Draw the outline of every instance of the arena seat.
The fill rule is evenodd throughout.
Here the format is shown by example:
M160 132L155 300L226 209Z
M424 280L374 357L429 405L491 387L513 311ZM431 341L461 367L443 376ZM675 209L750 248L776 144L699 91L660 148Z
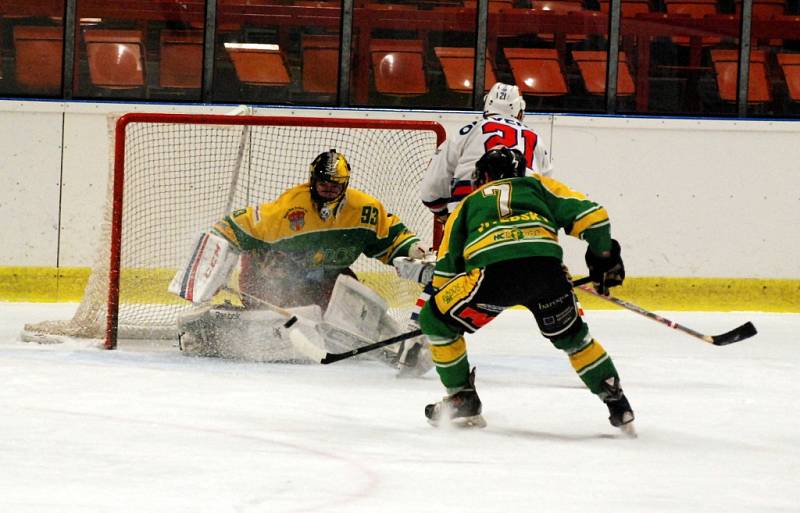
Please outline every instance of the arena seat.
M370 43L370 52L375 88L377 92L390 95L409 96L424 94L428 91L423 63L424 48L422 40L380 39L373 39Z
M664 0L667 14L687 15L693 18L702 18L719 14L718 8L716 0ZM721 43L721 37L709 36L705 36L700 39L702 46L712 46ZM681 36L672 36L671 41L677 45L686 46L690 44L690 36L679 35ZM708 25L711 30L714 26L713 21L709 21Z
M597 11L591 11L585 10L582 2L574 0L546 0L533 2L533 9L552 12L558 14L567 14L575 12L584 12L584 15L598 15ZM584 41L588 38L586 34L566 34L565 41L569 44L579 43ZM544 41L551 42L555 41L555 34L540 33L536 35Z
M474 48L460 47L435 47L434 52L441 64L448 89L456 92L465 93L470 93L474 90L472 82L474 77L475 53ZM484 83L487 92L497 80L491 61L487 59L486 63Z
M394 11L398 10L402 11L409 10L417 10L417 5L413 3L383 3L371 2L366 4L366 9L377 10L381 10Z
M532 3L535 10L545 10L563 14L585 10L582 2L578 0L544 0Z
M542 96L554 96L563 95L568 92L566 81L562 70L557 51L553 49L504 48L503 52L510 65L515 82L523 94Z
M336 94L338 87L338 72L340 39L336 35L311 35L303 34L302 39L302 87L305 92L327 94Z
M753 6L754 12L753 18L758 19L768 19L776 21L788 21L800 24L800 17L796 14L788 14L778 13L767 15L756 15L755 12L756 5L755 2ZM760 46L768 46L781 47L785 44L783 39L779 38L772 38L766 41L760 40L756 43ZM798 31L798 37L794 40L800 39L800 31ZM769 6L774 4L765 4Z
M489 0L488 7L488 13L496 13L500 11L514 8L513 1L511 0ZM477 0L465 0L463 4L464 8L477 9Z
M752 16L755 18L771 18L774 16L782 15L786 14L786 0L753 0L752 5ZM736 2L735 7L737 15L740 15L742 6L742 2Z
M331 8L339 8L341 4L341 1L311 0L292 0L291 5L295 6L308 7Z
M605 51L573 51L572 56L578 67L588 93L595 95L605 95L606 85L607 60ZM635 92L635 85L630 71L625 52L619 52L619 58L617 84L617 96L632 96Z
M290 75L285 63L283 54L278 44L234 43L225 43L224 47L232 62L238 79L243 83L261 86L285 86L291 83Z
M782 52L777 54L777 60L780 67L782 69L786 84L789 98L793 101L800 102L800 53L784 53Z
M13 36L15 51L15 78L18 86L30 92L57 94L62 88L63 27L30 26L16 25L13 30Z
M199 31L186 31L166 30L161 33L160 40L160 68L159 86L167 88L200 88L202 83L203 47L203 33Z
M127 89L145 86L144 45L142 31L135 30L87 29L83 35L84 41L86 46L90 78L93 85L111 89Z
M623 18L633 18L640 14L650 13L652 10L649 0L622 0L621 5L621 13ZM600 12L608 13L610 8L610 0L599 0Z
M712 50L711 55L720 97L724 102L736 102L738 78L738 50ZM762 50L752 50L749 68L749 76L748 103L763 103L771 101L770 90L765 68L766 53Z

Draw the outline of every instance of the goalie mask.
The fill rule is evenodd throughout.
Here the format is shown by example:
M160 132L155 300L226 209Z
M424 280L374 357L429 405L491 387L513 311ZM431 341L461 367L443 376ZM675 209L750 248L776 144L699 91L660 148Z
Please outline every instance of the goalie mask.
M515 118L522 121L526 104L517 86L503 83L497 82L492 87L485 97L483 115L485 118L491 115L499 115L504 117Z
M523 154L518 150L514 149L510 149L504 146L495 146L483 155L476 163L473 180L477 185L482 185L489 182L497 180L524 176L526 169L526 160Z
M310 165L310 189L311 197L322 218L326 219L335 213L345 195L350 176L350 165L342 154L333 149L318 155Z

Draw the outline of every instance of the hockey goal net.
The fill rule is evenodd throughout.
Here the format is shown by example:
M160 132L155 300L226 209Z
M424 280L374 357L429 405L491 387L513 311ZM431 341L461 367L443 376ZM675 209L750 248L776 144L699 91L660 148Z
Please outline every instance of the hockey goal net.
M155 114L132 113L121 116L115 124L112 176L99 251L78 310L71 320L42 322L24 327L28 338L80 337L102 339L106 348L115 348L118 339L155 339L176 337L176 317L192 305L167 293L168 282L185 259L195 236L234 209L275 199L283 190L308 180L308 166L317 154L332 148L345 154L352 168L350 186L372 194L426 242L432 241L433 218L420 202L416 191L428 161L446 133L439 123L422 121L207 115ZM415 301L420 290L411 283L398 279L391 268L362 255L352 269L390 303L392 316L401 319Z

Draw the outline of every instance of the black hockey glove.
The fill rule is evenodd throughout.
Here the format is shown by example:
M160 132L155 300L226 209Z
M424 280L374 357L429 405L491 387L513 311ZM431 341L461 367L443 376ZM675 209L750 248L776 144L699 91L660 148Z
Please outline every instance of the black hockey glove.
M586 262L595 290L602 295L608 295L608 288L621 285L625 277L625 271L623 262L621 258L621 248L617 241L612 239L612 244L609 256L605 257L596 255L588 247L585 257Z

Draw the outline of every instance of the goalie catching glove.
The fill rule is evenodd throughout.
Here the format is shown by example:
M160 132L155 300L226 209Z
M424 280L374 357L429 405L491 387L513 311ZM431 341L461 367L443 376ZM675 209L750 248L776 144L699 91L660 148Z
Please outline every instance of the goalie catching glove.
M611 249L608 255L599 256L595 254L588 247L585 257L586 262L595 290L602 295L608 295L608 288L621 285L625 277L625 271L623 262L621 258L621 248L619 244L616 240L612 239L611 244Z
M201 234L195 239L192 252L181 269L179 269L169 285L168 291L190 301L195 304L200 304L210 301L213 297L226 283L229 276L239 259L239 251L235 248L224 238L211 232Z
M392 262L399 277L425 285L431 282L435 266L434 255L431 254L424 259L417 259L406 257L397 257Z

